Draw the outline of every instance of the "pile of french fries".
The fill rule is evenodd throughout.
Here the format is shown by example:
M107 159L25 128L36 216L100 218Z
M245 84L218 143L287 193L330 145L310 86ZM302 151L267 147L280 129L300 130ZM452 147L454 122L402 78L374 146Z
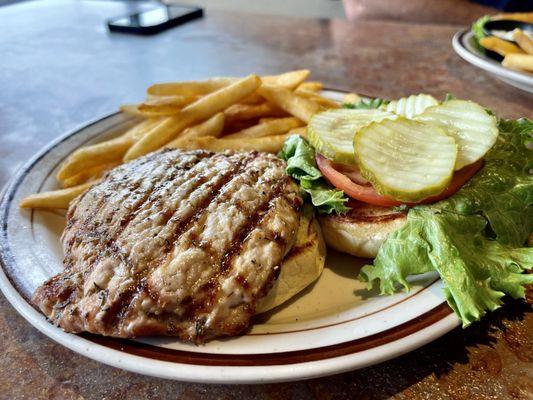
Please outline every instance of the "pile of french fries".
M497 53L504 57L502 61L503 66L516 70L529 72L533 72L533 39L526 33L520 29L516 29L512 32L514 43L494 36L488 36L480 39L479 43L486 49ZM533 13L512 13L508 14L500 14L492 17L491 20L497 20L502 19L522 21L531 23L533 20Z
M47 209L68 208L70 201L94 184L108 171L118 165L157 150L167 147L183 149L204 149L212 151L235 150L253 150L276 153L280 150L287 136L291 134L306 135L306 126L313 114L324 109L339 107L338 103L321 96L322 83L307 80L310 74L309 70L297 70L273 76L250 75L244 78L215 78L203 81L188 81L156 84L148 87L146 100L139 104L121 105L121 111L135 116L139 120L136 124L118 137L104 142L80 148L73 152L60 167L56 178L63 189L28 196L19 204L23 208L43 208Z

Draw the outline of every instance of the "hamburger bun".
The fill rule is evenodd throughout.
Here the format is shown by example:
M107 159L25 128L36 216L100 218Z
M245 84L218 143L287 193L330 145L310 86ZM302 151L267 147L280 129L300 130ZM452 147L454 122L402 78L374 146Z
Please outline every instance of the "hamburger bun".
M320 225L327 245L336 250L350 254L359 257L372 258L376 257L378 251L385 240L390 233L398 229L406 223L407 218L407 214L390 207L384 207L376 206L360 202L353 201L348 204L350 211L343 215L333 214L319 216Z
M326 252L326 246L318 222L310 205L306 204L303 211L295 243L284 259L281 266L279 275L267 295L259 300L256 305L256 313L262 313L270 310L288 300L312 283L320 276L324 267Z

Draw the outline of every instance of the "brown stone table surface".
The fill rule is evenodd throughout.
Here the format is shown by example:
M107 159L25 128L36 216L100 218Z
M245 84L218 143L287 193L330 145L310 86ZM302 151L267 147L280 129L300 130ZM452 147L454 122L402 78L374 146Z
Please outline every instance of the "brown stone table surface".
M20 165L50 140L90 120L113 111L119 104L140 99L146 87L153 82L224 75L243 75L251 72L274 73L297 68L311 68L314 77L331 87L353 90L375 96L394 97L423 91L442 98L447 92L477 101L506 117L533 116L533 97L498 81L461 60L451 49L451 37L461 26L359 20L354 22L271 17L240 14L209 13L205 18L152 37L106 33L104 21L139 6L117 2L56 0L28 2L0 8L2 25L0 45L0 185L5 184ZM103 365L76 354L53 342L33 328L0 295L0 399L249 399L380 399L392 397L403 399L531 399L533 395L533 315L527 303L508 301L506 306L466 330L457 329L423 348L393 360L363 370L302 382L254 386L215 386L168 381L138 375Z

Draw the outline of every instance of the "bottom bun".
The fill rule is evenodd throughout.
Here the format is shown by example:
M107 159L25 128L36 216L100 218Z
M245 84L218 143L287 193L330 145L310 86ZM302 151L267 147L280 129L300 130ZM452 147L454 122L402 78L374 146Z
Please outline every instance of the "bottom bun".
M375 258L380 247L391 232L397 230L406 223L407 217L405 212L401 212L389 207L381 207L359 202L353 202L348 204L351 208L349 212L343 215L332 214L328 215L321 215L319 219L323 234L327 245L336 250L350 254L358 257Z
M279 275L267 295L258 301L256 307L256 313L262 313L270 310L291 298L316 280L322 273L324 266L326 254L326 248L320 227L314 215L312 207L304 207L304 211L302 216L300 225L295 243L282 262Z

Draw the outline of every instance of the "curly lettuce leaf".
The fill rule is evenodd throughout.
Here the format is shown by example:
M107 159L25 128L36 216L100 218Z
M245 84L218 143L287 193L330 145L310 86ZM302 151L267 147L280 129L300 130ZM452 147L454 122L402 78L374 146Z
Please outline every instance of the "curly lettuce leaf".
M306 140L297 135L291 135L286 140L283 147L278 156L287 162L287 173L295 179L299 180L312 181L320 179L322 175L319 169L317 168L315 158L315 152L312 146L309 145Z
M483 30L485 23L486 23L491 20L489 15L485 15L476 20L472 25L471 30L474 35L474 42L476 46L479 50L484 51L484 49L479 42L482 38L486 36L484 30Z
M315 151L311 145L304 139L297 135L291 135L286 140L283 147L278 156L287 162L287 174L299 182L301 189L308 194L314 207L321 213L345 213L350 209L343 204L349 200L342 191L334 188L326 182L316 164L315 157Z
M409 290L408 276L436 270L444 282L446 299L466 327L489 311L500 307L502 297L507 294L514 298L523 298L525 294L523 285L533 283L533 274L522 274L525 270L533 268L533 248L523 247L533 228L533 152L528 146L532 143L533 121L526 119L515 120L499 120L500 135L497 142L485 158L485 166L473 179L452 197L431 205L413 207L409 212L406 225L391 234L382 246L373 265L367 265L361 270L360 279L368 282L370 287L379 280L381 294L392 294L400 285Z
M379 98L376 98L372 99L361 99L359 102L355 103L343 103L342 106L343 108L352 109L375 109L379 108L383 105L388 105L389 101Z
M457 97L451 93L447 93L445 96L444 100L442 101L446 102L448 101L457 99Z

